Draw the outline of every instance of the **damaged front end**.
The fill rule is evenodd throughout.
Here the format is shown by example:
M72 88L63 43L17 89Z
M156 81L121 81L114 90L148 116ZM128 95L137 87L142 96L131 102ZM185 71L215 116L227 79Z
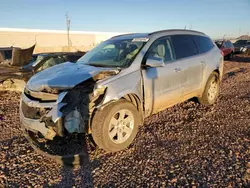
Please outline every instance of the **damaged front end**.
M61 91L54 89L48 88L38 92L30 90L26 87L22 95L20 107L20 116L22 127L26 135L35 134L44 139L53 141L57 137L65 138L69 135L87 133L91 133L91 120L94 113L102 104L107 88L97 84L97 82L112 76L118 74L119 70L107 70L105 71L101 71L97 74L96 74L72 88Z

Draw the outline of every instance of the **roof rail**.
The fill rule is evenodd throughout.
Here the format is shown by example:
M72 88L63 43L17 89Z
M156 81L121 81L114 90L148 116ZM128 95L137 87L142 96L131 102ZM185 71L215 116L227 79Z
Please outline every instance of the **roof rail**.
M114 38L124 36L136 34L139 34L137 33L129 33L125 34L118 35L111 37L111 39Z
M204 34L205 36L205 33L193 30L181 29L171 29L167 30L161 30L150 33L148 34L151 35L164 32L175 31L189 31L197 33Z

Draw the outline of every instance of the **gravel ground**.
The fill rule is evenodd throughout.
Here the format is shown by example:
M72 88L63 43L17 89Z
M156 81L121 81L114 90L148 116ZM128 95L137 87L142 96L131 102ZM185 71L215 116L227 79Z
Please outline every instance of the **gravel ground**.
M209 106L203 106L191 101L180 104L147 118L144 124L140 129L135 141L128 149L115 153L106 153L100 149L95 157L93 150L89 149L84 166L78 167L61 166L52 160L36 153L21 134L18 111L19 103L19 93L5 91L0 93L0 167L0 186L21 187L31 186L36 187L73 187L86 187L99 186L110 187L159 186L164 187L168 186L209 187L250 187L250 58L246 59L236 57L233 62L225 61L224 75L219 98L215 105Z

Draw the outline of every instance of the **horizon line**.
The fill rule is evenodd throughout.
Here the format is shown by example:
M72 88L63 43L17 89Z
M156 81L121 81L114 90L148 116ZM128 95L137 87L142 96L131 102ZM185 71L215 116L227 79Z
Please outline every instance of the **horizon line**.
M67 34L67 30L58 30L42 29L35 29L19 28L4 28L0 27L0 31L13 32L31 32L48 33L56 33ZM74 34L108 34L113 35L126 34L123 32L124 33L120 32L109 32L93 31L71 31L70 29L69 33ZM128 31L127 33L129 33Z

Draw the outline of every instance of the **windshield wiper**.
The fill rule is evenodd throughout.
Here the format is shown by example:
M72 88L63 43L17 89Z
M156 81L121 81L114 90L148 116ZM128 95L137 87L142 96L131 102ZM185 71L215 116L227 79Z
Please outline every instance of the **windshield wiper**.
M97 67L108 67L108 66L101 64L84 64L87 65Z
M85 64L87 65L97 67L116 67L117 68L121 66L113 66L109 65L97 64Z

